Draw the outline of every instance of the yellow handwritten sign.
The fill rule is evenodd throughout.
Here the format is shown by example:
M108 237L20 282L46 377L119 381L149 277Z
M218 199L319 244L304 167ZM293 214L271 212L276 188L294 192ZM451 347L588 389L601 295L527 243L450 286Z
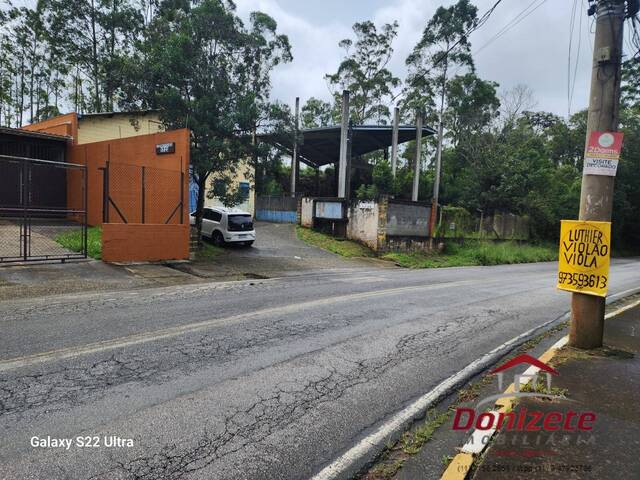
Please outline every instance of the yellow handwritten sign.
M559 251L559 267L557 288L569 291L599 296L606 296L609 282L610 249L610 240L611 222L562 220Z

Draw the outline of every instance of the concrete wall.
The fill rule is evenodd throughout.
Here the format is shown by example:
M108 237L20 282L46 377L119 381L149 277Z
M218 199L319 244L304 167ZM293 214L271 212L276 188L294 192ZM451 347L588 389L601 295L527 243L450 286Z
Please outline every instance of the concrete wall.
M349 206L348 212L347 239L355 240L374 250L378 250L378 234L379 212L378 202L373 201L358 201Z
M311 228L313 227L313 209L314 199L309 197L304 197L301 199L300 216L300 225L304 227Z
M102 260L108 262L150 261L189 259L189 225L125 224L115 224L109 223L102 226Z
M402 203L392 200L388 200L386 235L389 236L429 237L429 220L431 209L429 206L414 203L402 202Z

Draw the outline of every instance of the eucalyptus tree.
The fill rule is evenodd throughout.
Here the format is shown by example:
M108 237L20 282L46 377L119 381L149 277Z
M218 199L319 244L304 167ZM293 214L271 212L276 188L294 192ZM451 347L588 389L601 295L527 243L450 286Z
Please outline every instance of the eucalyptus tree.
M213 183L215 194L231 205L238 202L240 193L230 188L231 180L237 170L255 155L255 131L283 111L269 103L270 75L273 67L292 58L287 37L277 33L277 23L270 17L261 13L251 14L249 29L236 15L234 3L223 0L202 0L190 2L164 2L159 5L155 16L147 26L135 52L123 67L129 80L125 82L120 93L122 106L158 109L162 123L169 128L189 128L191 133L191 175L198 188L196 215L198 228L201 228L201 219L207 185Z
M397 35L398 22L384 24L379 30L371 20L353 24L355 39L344 39L339 42L339 46L344 49L345 55L335 73L326 75L325 78L333 90L335 101L339 106L342 90L346 89L350 91L351 117L355 123L364 123L369 120L374 120L380 124L388 123L390 116L390 111L389 107L392 100L393 90L400 85L400 79L394 76L388 67L393 53L393 48L392 44Z
M301 123L304 128L311 128L327 126L337 123L335 118L336 114L335 106L330 103L314 97L310 97L301 108Z
M112 111L116 102L115 94L122 82L123 56L130 52L134 40L139 34L144 24L142 12L138 4L131 0L48 0L48 20L51 43L58 50L60 60L70 65L65 73L71 76L73 102L80 107L84 107L84 92L79 91L86 84L90 85L86 108L93 112Z
M452 69L457 67L474 71L474 67L468 35L478 23L477 8L467 0L460 0L450 7L439 7L427 24L420 39L406 60L409 71L403 105L411 110L429 113L427 121L434 119L434 96L439 96L439 105L437 109L438 131L433 200L434 208L437 208L441 171L443 141L444 117L447 89Z
M409 108L426 110L433 109L435 104L434 98L439 97L438 114L442 116L446 102L447 85L451 77L462 68L474 72L474 66L468 34L478 23L477 8L467 0L460 0L455 4L449 7L439 7L433 16L427 23L420 39L406 59L408 74L406 83L404 105Z

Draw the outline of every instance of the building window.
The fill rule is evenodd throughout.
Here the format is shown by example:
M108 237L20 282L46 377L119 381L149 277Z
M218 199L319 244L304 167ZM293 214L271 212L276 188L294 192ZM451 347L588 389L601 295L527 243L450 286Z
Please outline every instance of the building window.
M239 183L239 188L241 196L243 200L243 201L247 201L249 197L250 190L250 186L249 182L245 182L243 181Z

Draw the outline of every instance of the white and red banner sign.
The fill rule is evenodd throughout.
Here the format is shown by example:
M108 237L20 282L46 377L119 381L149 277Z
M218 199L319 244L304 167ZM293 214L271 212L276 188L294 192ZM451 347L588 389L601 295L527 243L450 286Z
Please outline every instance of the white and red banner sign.
M595 131L591 133L585 152L583 174L587 175L598 175L615 176L622 147L623 137L623 133L619 132L599 132Z

